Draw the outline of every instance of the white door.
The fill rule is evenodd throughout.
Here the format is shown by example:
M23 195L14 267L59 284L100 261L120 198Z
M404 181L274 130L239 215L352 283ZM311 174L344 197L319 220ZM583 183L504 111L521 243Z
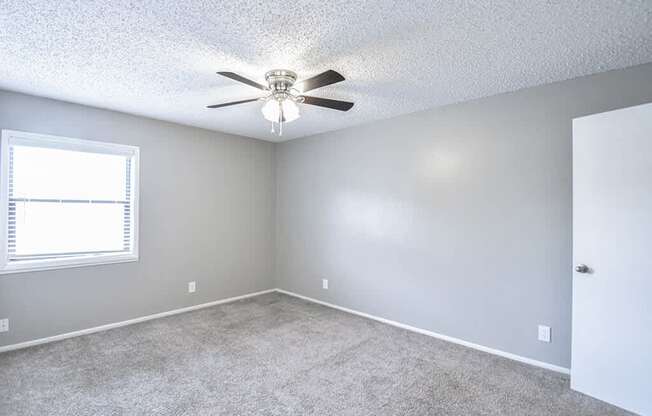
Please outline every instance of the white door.
M573 307L571 388L642 415L652 415L652 104L638 106L579 118L573 121L573 255L576 269L573 274Z

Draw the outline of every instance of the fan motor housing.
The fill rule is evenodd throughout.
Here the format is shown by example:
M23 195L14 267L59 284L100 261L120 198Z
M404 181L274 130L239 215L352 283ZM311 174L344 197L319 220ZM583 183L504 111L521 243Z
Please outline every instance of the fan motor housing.
M270 90L275 91L286 91L290 89L296 81L297 77L296 73L289 70L279 69L269 71L265 74L265 78L268 83Z

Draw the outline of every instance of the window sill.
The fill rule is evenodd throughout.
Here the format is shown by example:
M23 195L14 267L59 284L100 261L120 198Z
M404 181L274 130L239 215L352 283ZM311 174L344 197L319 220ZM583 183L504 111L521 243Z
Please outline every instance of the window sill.
M0 271L0 275L19 273L32 272L93 266L119 263L134 262L139 260L138 254L130 254L126 255L122 255L114 255L87 257L71 259L61 259L39 260L24 261L19 263L11 263L4 266Z

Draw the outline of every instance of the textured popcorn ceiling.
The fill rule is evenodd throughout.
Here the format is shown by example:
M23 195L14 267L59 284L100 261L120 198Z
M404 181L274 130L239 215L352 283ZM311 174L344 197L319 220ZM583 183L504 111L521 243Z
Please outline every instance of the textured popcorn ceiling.
M0 88L33 94L268 140L277 141L260 113L260 103L256 102L228 108L208 110L205 105L258 96L260 91L215 75L218 70L234 71L262 83L265 70L279 67L295 70L302 79L330 68L339 71L348 81L311 92L315 95L354 101L357 105L347 113L303 105L301 119L287 125L283 140L341 128L427 108L652 61L652 0L505 0L433 1L407 0L347 1L300 0L295 2L256 0L207 1L196 0L176 1L71 1L0 0Z

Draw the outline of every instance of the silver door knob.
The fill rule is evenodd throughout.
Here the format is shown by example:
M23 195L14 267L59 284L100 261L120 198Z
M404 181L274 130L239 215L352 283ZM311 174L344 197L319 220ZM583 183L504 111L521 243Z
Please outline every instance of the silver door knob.
M589 273L590 269L587 265L583 264L579 264L575 267L575 271L579 273Z

